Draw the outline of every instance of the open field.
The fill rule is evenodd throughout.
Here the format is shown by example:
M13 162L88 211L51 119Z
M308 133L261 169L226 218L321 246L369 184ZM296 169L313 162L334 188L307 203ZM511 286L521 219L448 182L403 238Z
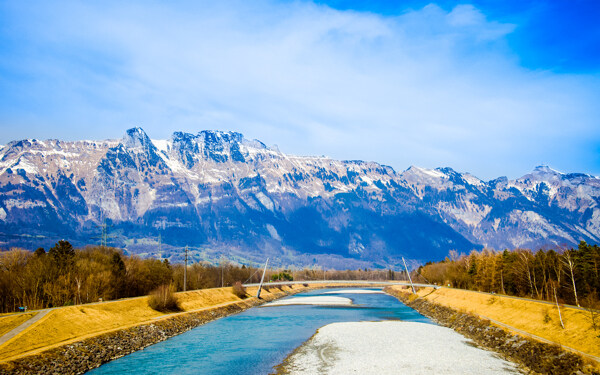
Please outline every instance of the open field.
M8 341L0 347L0 361L12 360L27 355L105 333L130 327L166 318L174 315L232 304L242 301L239 297L235 296L231 287L180 292L176 294L184 312L172 314L167 314L155 311L148 306L147 297L141 297L100 303L62 307L52 310L45 316L26 330ZM35 313L29 313L22 315L12 315L0 319L0 327L6 332L18 326L26 320L26 316L31 317ZM307 289L300 284L292 287L284 286L280 289L272 288L271 292L264 289L260 296L268 300L284 295L283 291L296 291ZM256 295L256 287L246 289L250 296ZM248 297L246 301L255 299L255 297Z
M523 299L517 299L496 294L492 294L447 288L442 288L435 290L431 288L420 288L418 296L432 302L505 324L525 332L596 357L600 357L600 328L593 330L590 312L584 310L561 306L562 318L565 326L564 330L560 325L558 312L555 305ZM411 291L400 286L393 286L392 289L401 290L408 294ZM517 331L512 331L518 334L523 334Z

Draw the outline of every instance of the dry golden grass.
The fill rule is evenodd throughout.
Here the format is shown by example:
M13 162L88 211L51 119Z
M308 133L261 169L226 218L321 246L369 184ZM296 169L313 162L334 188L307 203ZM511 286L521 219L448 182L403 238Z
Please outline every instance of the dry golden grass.
M63 307L53 310L25 331L10 340L0 347L0 361L15 358L81 339L94 336L114 330L121 329L155 320L168 315L154 310L149 307L146 296L130 299L93 304ZM210 308L225 304L238 302L243 300L234 295L231 287L181 292L176 294L182 308L187 312L205 308ZM9 330L21 324L24 320L17 323L15 318L9 317L0 318L0 330L5 326ZM262 298L269 299L285 295L280 289L272 287L270 291L264 290L260 293ZM257 287L246 289L251 297L244 299L249 300L256 295ZM281 289L287 291L301 289L305 289L301 284L292 288L286 286ZM4 319L12 319L10 323ZM22 316L33 314L15 315Z
M0 318L0 336L4 335L13 329L17 327L35 315L37 313L31 312L33 313L24 313L8 315Z
M461 311L473 313L505 324L526 332L595 356L600 356L600 330L593 331L589 312L567 307L560 307L566 329L561 328L557 309L555 305L528 300L516 299L496 294L480 293L458 289L442 288L432 292L432 288L424 288L417 292L419 296L436 303Z
M234 295L231 287L224 288L206 289L184 292L180 292L176 294L178 300L183 310L188 311L195 310L228 302L240 301L241 299Z
M0 347L0 359L14 356L32 350L60 343L80 336L98 333L121 327L127 326L161 316L162 314L151 309L147 303L147 297L142 297L129 300L110 302L100 304L71 306L53 310L25 331Z

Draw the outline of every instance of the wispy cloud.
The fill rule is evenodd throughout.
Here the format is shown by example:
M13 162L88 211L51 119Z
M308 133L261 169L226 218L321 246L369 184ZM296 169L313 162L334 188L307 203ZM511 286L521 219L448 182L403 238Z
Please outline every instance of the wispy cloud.
M177 3L140 2L122 6L122 2L12 4L4 5L0 41L7 46L0 56L1 85L0 124L3 130L0 143L22 137L89 138L118 137L127 126L140 125L154 138L166 138L175 130L197 131L208 128L237 130L268 143L277 143L284 152L303 154L327 154L335 158L375 160L402 169L412 164L431 167L448 165L489 179L500 174L519 175L538 163L548 163L559 169L587 171L600 174L599 77L526 70L519 66L519 56L509 49L505 38L519 26L488 19L482 11L468 4L445 10L434 4L393 17L364 12L340 11L308 2L233 1Z

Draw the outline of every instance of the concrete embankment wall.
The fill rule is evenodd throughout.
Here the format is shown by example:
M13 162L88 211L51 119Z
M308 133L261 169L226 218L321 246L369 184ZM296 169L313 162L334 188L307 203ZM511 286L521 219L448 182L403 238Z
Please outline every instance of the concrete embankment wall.
M187 311L173 314L162 314L147 308L147 298L108 302L104 304L73 306L52 311L52 316L43 318L36 326L0 347L0 354L5 353L0 359L0 374L20 374L43 373L78 374L83 373L102 364L190 330L212 320L227 316L278 298L311 289L319 286L304 287L300 284L292 287L286 286L263 291L260 300L253 297L239 299L232 294L231 288L218 288L177 294L182 306ZM256 287L247 291L255 295ZM65 334L56 333L62 329L69 332ZM113 318L112 324L108 324L107 320ZM81 310L77 315L72 309ZM105 331L98 330L104 324Z
M437 290L429 289L421 290L418 295L413 295L406 288L393 286L385 288L386 292L396 297L409 306L443 326L449 327L471 339L479 345L483 347L497 352L504 357L525 367L530 371L543 374L573 374L577 373L598 374L598 363L567 350L558 345L546 343L512 332L505 327L501 328L493 324L488 320L476 316L476 312L481 303L475 292L456 290ZM528 305L528 301L521 301L517 307L507 304L499 308L504 310L509 323L514 323L509 318L515 314L527 316L527 311L533 307ZM498 296L486 295L484 305L498 303ZM468 303L471 311L467 311L459 300ZM587 330L579 333L583 337L590 334ZM540 314L539 320L545 318ZM440 296L433 297L437 292Z

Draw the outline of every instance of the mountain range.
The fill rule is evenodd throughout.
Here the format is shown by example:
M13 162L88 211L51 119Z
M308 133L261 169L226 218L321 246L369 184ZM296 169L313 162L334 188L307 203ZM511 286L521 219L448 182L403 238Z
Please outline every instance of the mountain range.
M340 269L362 267L399 267L402 255L414 263L443 259L451 249L463 252L484 248L501 249L573 246L582 240L598 244L600 237L600 178L586 174L558 172L546 166L538 166L530 173L513 181L503 177L488 181L448 168L425 169L413 166L402 172L374 162L336 160L326 157L288 155L257 140L248 140L237 132L203 131L196 134L175 132L169 140L153 140L140 128L132 128L119 140L92 141L28 140L14 141L0 148L0 247L7 248L16 246L32 249L66 239L79 246L101 242L124 249L126 253L181 260L184 246L190 246L193 261L205 260L215 263L224 259L245 264L258 264L270 257L273 265L331 267Z

